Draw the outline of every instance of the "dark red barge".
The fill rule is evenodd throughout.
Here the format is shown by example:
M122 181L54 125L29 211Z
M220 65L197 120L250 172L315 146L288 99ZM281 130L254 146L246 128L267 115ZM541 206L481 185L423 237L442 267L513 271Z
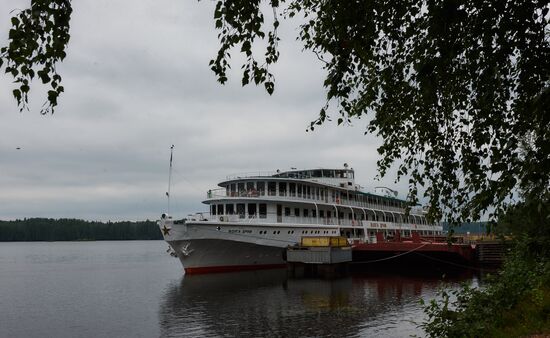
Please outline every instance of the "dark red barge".
M385 265L397 263L413 264L417 268L421 268L423 264L433 263L463 265L474 265L476 262L476 246L472 244L460 243L449 243L447 236L436 236L422 237L417 233L413 232L411 237L403 238L399 236L399 232L397 232L395 238L388 240L384 240L381 233L377 234L377 239L375 243L368 243L354 242L352 246L352 251L353 263L366 263L380 265Z

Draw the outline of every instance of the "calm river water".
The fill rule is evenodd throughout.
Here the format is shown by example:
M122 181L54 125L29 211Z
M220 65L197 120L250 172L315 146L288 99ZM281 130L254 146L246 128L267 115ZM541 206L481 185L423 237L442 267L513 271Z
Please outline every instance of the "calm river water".
M217 337L308 337L325 336L404 337L423 334L416 324L425 318L418 299L432 299L443 282L439 272L428 276L397 273L362 273L335 280L305 279L288 279L284 270L189 276L184 276L179 261L166 253L167 245L161 241L108 242L64 242L0 243L0 337L202 337L206 336ZM444 279L451 287L456 287L461 281L477 279L471 276L460 275Z

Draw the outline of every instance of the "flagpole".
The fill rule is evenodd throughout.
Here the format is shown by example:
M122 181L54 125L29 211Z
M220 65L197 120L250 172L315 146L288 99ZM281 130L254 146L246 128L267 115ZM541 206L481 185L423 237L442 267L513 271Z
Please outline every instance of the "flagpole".
M169 215L170 213L170 191L171 185L172 167L173 153L174 145L171 145L170 151L171 150L170 160L169 173L168 190L166 194L167 196L167 205L168 203L167 211Z

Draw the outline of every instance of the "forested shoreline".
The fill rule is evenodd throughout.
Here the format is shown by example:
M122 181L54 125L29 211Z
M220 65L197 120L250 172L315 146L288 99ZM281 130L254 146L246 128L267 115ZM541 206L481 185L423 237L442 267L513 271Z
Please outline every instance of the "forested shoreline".
M90 221L74 219L29 218L21 220L0 221L0 241L6 242L19 241L82 241L105 240L158 240L162 239L162 235L155 221L148 220L132 222L132 221L109 222Z

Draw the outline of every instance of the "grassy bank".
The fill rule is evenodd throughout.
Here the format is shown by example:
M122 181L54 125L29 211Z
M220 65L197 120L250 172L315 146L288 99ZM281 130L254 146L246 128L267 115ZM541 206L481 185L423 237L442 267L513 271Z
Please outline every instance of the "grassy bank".
M525 337L550 334L550 260L539 250L533 247L533 242L526 238L518 241L506 260L502 270L487 279L486 283L480 288L472 288L466 284L462 289L449 292L442 290L439 294L439 300L433 300L424 307L429 319L421 325L429 337Z

